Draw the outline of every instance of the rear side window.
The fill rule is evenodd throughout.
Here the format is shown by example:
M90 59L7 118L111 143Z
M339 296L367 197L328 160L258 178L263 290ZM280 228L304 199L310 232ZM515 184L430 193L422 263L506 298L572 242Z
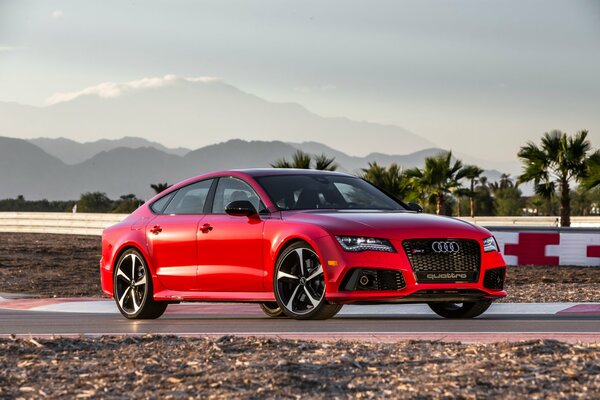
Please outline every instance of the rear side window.
M213 180L211 179L198 182L179 189L164 211L163 214L204 214L204 208Z
M153 212L157 214L161 214L163 210L164 210L166 206L173 197L175 195L176 191L174 191L152 203L151 208Z

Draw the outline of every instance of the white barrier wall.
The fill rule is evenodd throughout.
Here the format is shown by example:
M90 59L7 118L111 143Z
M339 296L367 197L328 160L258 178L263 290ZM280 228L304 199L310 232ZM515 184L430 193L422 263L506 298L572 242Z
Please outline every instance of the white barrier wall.
M101 235L103 229L119 222L125 218L128 214L109 214L87 213L53 213L31 212L0 212L0 232L18 232L41 233L95 235Z
M506 261L507 265L564 265L587 266L600 266L600 229L578 229L574 228L545 230L528 228L514 229L504 228L500 230L489 227L496 238Z

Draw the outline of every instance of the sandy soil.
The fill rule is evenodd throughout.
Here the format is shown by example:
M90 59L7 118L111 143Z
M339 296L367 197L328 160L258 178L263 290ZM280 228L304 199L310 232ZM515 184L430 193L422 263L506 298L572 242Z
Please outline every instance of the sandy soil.
M387 344L348 342L323 343L287 340L223 337L216 339L148 336L140 338L52 339L0 340L0 398L220 398L252 399L275 398L289 399L404 398L435 399L456 398L472 399L481 398L600 398L600 344L567 344L555 341L533 341L512 343L470 344L411 341Z

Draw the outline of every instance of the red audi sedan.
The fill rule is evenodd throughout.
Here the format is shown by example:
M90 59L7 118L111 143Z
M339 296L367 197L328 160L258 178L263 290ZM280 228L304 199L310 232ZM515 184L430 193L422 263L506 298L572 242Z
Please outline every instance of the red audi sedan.
M505 263L494 238L486 229L452 218L425 214L417 204L405 204L360 178L340 173L309 170L274 169L253 169L211 173L186 180L162 192L119 223L104 230L102 240L101 279L103 292L114 299L122 315L130 319L147 319L161 316L169 304L186 301L258 303L268 316L302 319L326 319L334 316L345 303L427 303L434 312L446 318L471 318L482 314L494 300L504 296Z

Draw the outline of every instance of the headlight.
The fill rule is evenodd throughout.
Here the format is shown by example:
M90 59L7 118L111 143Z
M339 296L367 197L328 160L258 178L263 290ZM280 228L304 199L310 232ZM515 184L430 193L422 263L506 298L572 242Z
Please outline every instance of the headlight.
M483 240L483 244L484 252L499 251L498 245L494 237L493 236L487 238Z
M375 238L363 237L340 236L336 236L337 240L345 251L354 252L370 251L391 252L395 252L394 248L388 240Z

